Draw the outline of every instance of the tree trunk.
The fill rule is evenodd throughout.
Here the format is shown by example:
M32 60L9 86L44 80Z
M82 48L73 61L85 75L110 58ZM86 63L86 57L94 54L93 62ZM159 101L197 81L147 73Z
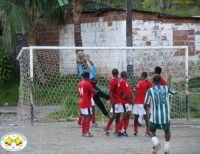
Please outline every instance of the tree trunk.
M132 0L127 0L127 10L126 25L126 38L127 46L133 46L132 33Z
M75 46L78 47L82 46L82 41L81 30L81 26L80 17L82 13L83 0L72 0L73 11L74 25L74 32Z

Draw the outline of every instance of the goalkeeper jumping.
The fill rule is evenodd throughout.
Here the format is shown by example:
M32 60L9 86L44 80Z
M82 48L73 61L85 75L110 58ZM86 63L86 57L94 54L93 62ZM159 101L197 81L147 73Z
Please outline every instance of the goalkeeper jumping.
M85 55L80 58L81 57L77 57L80 59L77 59L77 67L79 75L82 76L80 75L84 72L88 72L90 73L90 77L91 83L93 87L96 91L96 93L93 98L93 99L95 103L103 114L104 116L109 117L109 114L104 105L101 99L100 98L100 97L105 99L108 100L109 100L109 95L105 93L97 86L96 75L96 66L89 58L88 59ZM92 123L95 123L96 120L95 115L94 115L92 119ZM89 66L87 64L87 60L91 65L91 69L89 69ZM81 117L79 117L78 123L81 124ZM82 52L84 51L79 51Z

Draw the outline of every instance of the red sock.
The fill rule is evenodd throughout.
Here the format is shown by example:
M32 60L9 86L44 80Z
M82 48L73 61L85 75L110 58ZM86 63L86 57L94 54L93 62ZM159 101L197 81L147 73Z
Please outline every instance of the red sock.
M138 125L136 124L134 124L134 133L138 133Z
M119 124L119 130L123 130L122 129L124 125L124 120L121 120Z
M117 132L121 131L120 126L120 122L117 122L115 125L115 132Z
M123 123L124 123L123 127L124 125L124 130L127 130L129 123L129 119L125 119Z
M83 119L83 115L80 115L78 121L77 122L80 126L82 123Z
M85 119L83 119L82 122L82 133L85 134L86 133L86 129L85 125L86 127Z
M112 124L109 120L105 128L105 131L109 131Z
M146 126L146 133L149 133L150 131L149 127Z
M96 115L94 114L92 114L92 121L91 119L93 125L94 124L96 123Z
M90 124L90 120L86 119L85 122L85 133L88 133L89 132Z

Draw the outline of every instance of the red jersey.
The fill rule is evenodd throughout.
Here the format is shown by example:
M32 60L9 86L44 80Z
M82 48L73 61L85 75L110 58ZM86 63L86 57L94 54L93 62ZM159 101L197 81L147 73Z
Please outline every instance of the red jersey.
M117 78L116 77L112 77L112 78L109 83L109 88L110 92L112 95L111 100L110 100L112 104L118 104L122 103L121 96L121 90L119 86L119 82Z
M162 86L166 86L167 84L165 79L161 77L161 84Z
M136 93L135 98L135 102L133 103L138 104L144 104L144 100L146 95L146 91L153 86L152 82L148 80L144 79L146 80L141 80L136 83L135 90Z
M123 79L122 78L119 82L120 87L122 92L125 93L126 98L124 99L121 95L122 98L121 99L123 100L123 104L130 103L131 102L132 94L131 88L127 80Z
M78 87L79 94L80 98L80 108L88 108L92 107L91 99L94 95L94 90L91 83L90 83L88 79L88 81L84 80L83 80L79 82Z

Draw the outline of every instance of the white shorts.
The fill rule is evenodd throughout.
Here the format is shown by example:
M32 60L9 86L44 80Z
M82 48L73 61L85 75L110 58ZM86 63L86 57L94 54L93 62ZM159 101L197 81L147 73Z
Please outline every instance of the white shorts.
M115 113L122 113L124 109L123 110L123 105L121 104L113 104L110 110L111 113L113 113L113 109Z
M91 115L92 113L92 108L91 107L89 108L81 108L81 113L84 115Z
M146 112L143 106L143 104L134 104L133 109L133 114L140 115L146 115Z
M131 104L127 103L128 104L124 104L122 105L123 109L123 112L127 112L132 111L133 107Z
M95 106L95 103L92 97L91 100L92 106Z

